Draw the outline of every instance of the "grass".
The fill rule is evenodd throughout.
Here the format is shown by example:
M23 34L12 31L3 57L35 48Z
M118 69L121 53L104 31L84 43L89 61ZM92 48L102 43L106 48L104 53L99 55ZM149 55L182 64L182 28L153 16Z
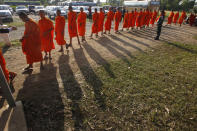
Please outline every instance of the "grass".
M11 26L19 27L24 26L24 22L22 22L19 18L15 18L13 19L14 21L10 23L5 23L6 25Z
M13 40L12 42L11 40L12 46L18 46L22 43L19 42L19 40ZM5 44L2 42L0 42L0 48L3 48Z
M166 45L154 50L150 51L146 54L138 54L135 59L131 59L129 60L131 64L129 65L123 61L110 61L111 69L117 78L110 78L104 67L96 68L96 74L101 80L103 84L101 91L100 91L105 100L106 108L105 112L95 110L87 109L89 114L95 115L95 119L90 117L88 121L94 125L94 129L106 129L109 124L111 130L132 130L130 129L139 130L193 130L197 128L196 122L197 120L197 74L197 65L196 61L197 55L197 45L193 45L177 43L166 43ZM82 103L82 107L86 106L86 108L94 106L86 100L86 103ZM102 125L95 124L95 120ZM87 92L86 94L91 94L91 92ZM99 116L100 113L104 116Z
M31 130L54 130L58 131L69 130L112 130L172 130L193 130L197 129L196 123L197 119L197 64L196 60L197 56L197 45L184 44L178 43L164 43L164 44L143 54L139 53L134 58L130 58L119 60L108 61L108 63L96 68L89 66L84 54L78 50L75 51L74 56L81 73L74 74L69 64L69 56L65 55L60 56L58 61L60 78L63 83L58 83L56 76L57 67L52 64L45 65L45 69L42 73L34 74L27 77L23 84L23 90L19 92L18 99L23 101L28 127Z
M193 38L196 40L197 40L197 36L196 34Z

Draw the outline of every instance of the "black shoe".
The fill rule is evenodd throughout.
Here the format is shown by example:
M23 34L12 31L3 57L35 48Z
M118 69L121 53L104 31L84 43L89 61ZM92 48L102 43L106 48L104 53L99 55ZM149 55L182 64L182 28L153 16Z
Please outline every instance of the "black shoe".
M66 45L66 49L68 49L69 45L67 43Z
M159 40L158 36L157 38L156 36L155 40Z

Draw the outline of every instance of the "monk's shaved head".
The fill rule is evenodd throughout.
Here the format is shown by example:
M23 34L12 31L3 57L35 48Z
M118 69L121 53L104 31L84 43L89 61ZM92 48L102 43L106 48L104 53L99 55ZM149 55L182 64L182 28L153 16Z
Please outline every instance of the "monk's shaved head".
M61 14L61 10L59 8L56 12L57 16L60 16Z
M45 17L45 13L44 10L40 10L39 13L40 17L43 18Z
M80 11L83 12L83 7L82 8L81 6Z
M69 6L69 11L72 11L73 10L72 6Z
M23 12L20 12L19 14L19 18L24 22L28 21L29 19L27 14Z
M103 8L100 8L100 11L103 11Z

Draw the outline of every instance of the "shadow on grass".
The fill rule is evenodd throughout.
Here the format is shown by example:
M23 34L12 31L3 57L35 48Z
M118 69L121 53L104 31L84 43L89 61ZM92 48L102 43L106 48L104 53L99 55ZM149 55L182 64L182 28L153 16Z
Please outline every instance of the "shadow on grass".
M88 44L84 44L83 46L89 55L98 65L102 65L105 69L105 70L109 75L110 77L115 78L115 76L112 70L111 69L110 65L111 66L104 58L101 57L101 56L97 51Z
M84 52L82 48L78 48L80 49L73 49L75 59L82 74L85 79L85 80L93 89L94 90L94 94L96 101L101 109L105 110L106 108L105 99L103 95L102 97L101 91L103 84L99 77L96 74L90 64L85 56Z
M131 64L125 55L124 55L118 51L116 50L121 50L125 53L132 58L136 58L132 55L131 56L131 52L118 45L112 41L108 38L107 37L103 37L98 40L95 40L97 43L105 48L115 56L118 58L120 58L126 63L129 65ZM105 41L105 43L102 42Z
M62 101L61 95L58 82L56 76L57 69L58 68L54 67L53 63L49 62L44 65L45 69L39 73L37 74L28 75L25 80L23 84L23 89L19 90L18 95L16 100L22 100L24 107L25 114L27 123L29 130L38 131L45 130L49 131L56 130L64 130L64 105Z
M67 99L70 99L71 101L70 105L72 113L72 119L74 120L74 124L75 130L78 130L82 128L83 121L84 117L80 109L79 104L82 97L82 91L79 84L78 83L69 64L69 56L67 55L62 54L59 59L58 64L59 62L59 70L62 81L63 82L64 90L66 93Z

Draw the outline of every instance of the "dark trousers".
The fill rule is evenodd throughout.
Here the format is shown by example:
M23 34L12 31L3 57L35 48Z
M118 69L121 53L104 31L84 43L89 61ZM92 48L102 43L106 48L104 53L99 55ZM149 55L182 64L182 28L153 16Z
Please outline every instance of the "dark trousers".
M156 38L159 39L161 32L162 26L158 25L157 30L157 34Z

